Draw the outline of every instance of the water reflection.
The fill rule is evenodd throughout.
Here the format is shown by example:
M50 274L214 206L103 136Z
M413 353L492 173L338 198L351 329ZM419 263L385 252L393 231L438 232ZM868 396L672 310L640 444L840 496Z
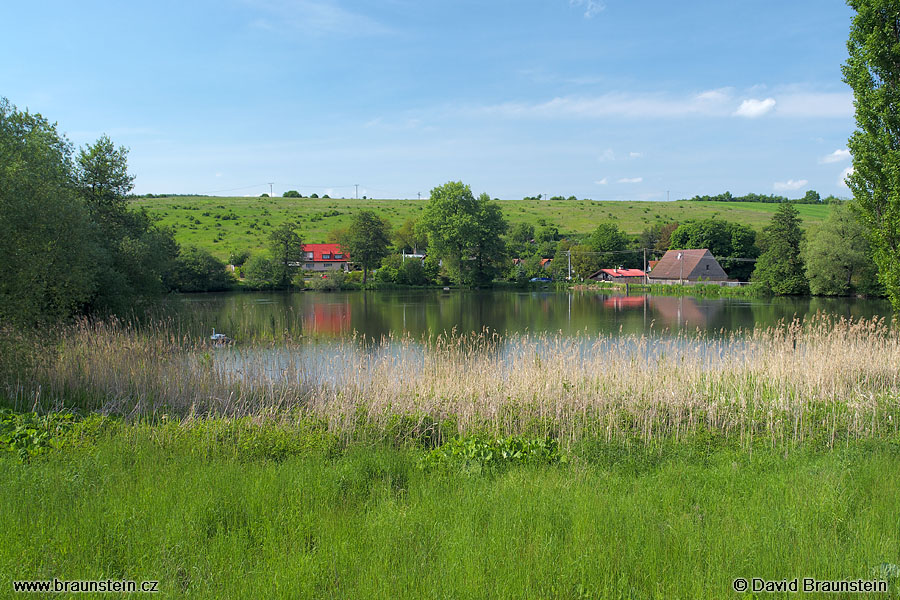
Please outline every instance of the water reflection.
M352 337L378 340L385 336L421 338L453 332L463 334L488 330L502 334L551 332L567 335L612 333L630 334L691 332L697 330L714 335L774 325L783 320L802 319L821 311L829 314L854 318L891 317L890 304L883 300L805 298L741 299L602 294L593 292L515 291L418 291L397 291L320 293L240 293L181 296L174 306L174 320L186 335L202 336L214 327L241 342L257 339L340 339Z

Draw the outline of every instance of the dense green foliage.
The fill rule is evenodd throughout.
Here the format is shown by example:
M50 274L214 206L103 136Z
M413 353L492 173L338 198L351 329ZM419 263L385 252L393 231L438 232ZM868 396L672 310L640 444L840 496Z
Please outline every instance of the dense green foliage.
M706 219L698 221L689 221L679 225L670 235L670 249L708 249L717 259L730 278L748 280L753 270L753 262L727 259L755 259L760 255L756 243L756 234L752 228L737 223L716 219Z
M20 112L5 100L0 100L0 253L4 258L5 275L0 285L0 316L16 322L31 324L62 319L83 311L131 311L167 290L164 279L173 266L178 250L171 231L158 227L145 212L129 210L126 199L134 179L127 171L127 151L104 136L94 144L82 149L74 159L71 144L57 132L56 127L39 115Z
M871 253L866 230L849 206L837 206L824 223L811 227L806 237L802 254L811 293L817 295L846 295L852 293L871 293L877 290L876 273L871 257Z
M297 233L294 223L285 222L273 230L269 236L269 247L271 255L272 273L272 282L275 287L285 288L290 285L293 275L297 270L299 265L303 260L303 241Z
M761 254L752 275L752 280L765 290L778 295L804 294L809 290L801 254L803 238L798 212L791 203L780 204L769 226L764 229L760 239Z
M475 198L469 187L461 182L449 182L432 190L421 221L423 229L427 232L430 251L443 260L445 268L454 281L467 285L483 285L489 283L498 275L506 270L505 246L501 236L505 233L507 225L498 203L491 201L487 193Z
M200 292L223 291L231 288L235 281L226 271L226 267L223 262L214 257L211 253L204 249L188 246L181 249L171 270L167 275L167 283L171 288L186 292Z
M377 267L388 254L391 241L390 224L371 211L363 210L355 215L350 226L340 241L342 250L350 256L354 264L363 267L363 284L367 281L368 273L371 269Z
M71 146L57 131L56 126L39 115L18 111L4 99L0 99L0 254L3 258L4 275L0 280L0 319L25 323L60 319L81 310L96 296L98 272L95 265L100 258L99 237L86 206L79 196L73 181L74 171Z
M752 193L741 196L733 196L728 190L722 194L712 196L708 195L698 195L691 198L691 201L718 202L746 202L769 203L780 203L791 202L797 204L817 204L824 203L828 204L841 202L841 200L833 196L830 196L824 199L814 190L808 190L803 197L796 199L790 199L786 197L777 195L764 195Z
M857 130L850 137L848 146L853 157L853 171L846 179L856 201L855 205L870 236L874 259L878 267L879 277L896 309L900 310L900 3L896 0L849 0L848 4L855 10L848 42L849 58L843 66L844 81L853 89Z

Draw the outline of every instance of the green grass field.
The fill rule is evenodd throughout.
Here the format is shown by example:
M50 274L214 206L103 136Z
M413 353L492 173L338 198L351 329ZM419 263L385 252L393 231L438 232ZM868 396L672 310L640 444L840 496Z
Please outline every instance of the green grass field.
M342 445L311 428L215 420L151 425L91 417L63 446L23 460L14 452L0 452L0 595L11 598L13 580L157 580L163 597L224 598L566 598L577 599L782 597L733 593L734 578L888 579L891 592L870 597L895 598L900 551L898 445L890 442L856 442L831 450L758 448L754 453L713 446L702 440L661 447L615 446L588 440L571 449L568 463L513 466L479 473L459 470L429 471L417 467L425 449L382 442ZM810 598L851 596L811 594Z
M418 216L424 209L427 200L335 199L232 197L171 197L133 200L132 207L144 208L164 225L175 227L176 239L180 244L201 246L224 260L233 249L255 251L264 247L267 232L286 220L299 220L301 237L308 242L324 242L329 231L348 226L354 213L363 209L373 210L398 227L408 218ZM653 224L715 217L748 225L758 230L767 224L778 205L763 203L737 203L682 201L666 202L569 201L501 200L502 211L510 223L527 222L537 224L540 219L557 226L562 234L583 234L592 231L600 222L616 222L626 233L637 234ZM826 205L802 205L797 205L805 226L824 220L831 208Z

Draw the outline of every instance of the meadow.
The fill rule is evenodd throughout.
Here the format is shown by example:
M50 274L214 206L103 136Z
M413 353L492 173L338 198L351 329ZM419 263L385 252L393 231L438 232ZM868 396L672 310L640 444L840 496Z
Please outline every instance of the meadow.
M221 259L226 259L232 250L258 251L265 247L267 232L288 220L300 222L298 231L305 242L325 242L330 231L348 226L353 215L360 210L372 210L398 227L410 218L416 218L424 209L427 200L339 199L232 197L194 197L138 198L129 202L133 208L144 208L163 225L174 227L176 240L181 244L203 247ZM563 235L587 234L602 222L614 222L629 235L636 235L651 225L714 217L745 224L759 230L767 224L778 205L766 203L681 201L657 202L571 200L546 201L531 200L500 200L500 206L509 224L524 222L537 225L541 221L557 226ZM799 204L798 208L805 227L824 220L831 208L827 205Z
M422 448L380 443L341 445L319 429L239 420L201 420L151 424L92 417L77 423L63 445L22 461L12 453L0 453L0 589L9 594L14 580L120 579L158 582L163 597L222 598L545 598L586 599L770 597L732 592L737 577L775 579L882 580L892 584L891 593L871 597L897 597L900 498L897 443L859 443L830 450L759 450L752 454L728 448L710 448L706 440L686 441L676 447L628 448L587 440L570 449L566 463L497 467L476 473L461 469L430 470L421 466Z

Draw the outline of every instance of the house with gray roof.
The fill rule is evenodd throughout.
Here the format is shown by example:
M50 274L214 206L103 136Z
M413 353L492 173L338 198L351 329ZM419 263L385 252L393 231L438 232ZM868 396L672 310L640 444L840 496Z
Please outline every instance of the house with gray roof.
M648 282L653 283L670 284L703 282L722 283L728 281L728 276L708 249L681 249L679 250L669 250L648 274Z

